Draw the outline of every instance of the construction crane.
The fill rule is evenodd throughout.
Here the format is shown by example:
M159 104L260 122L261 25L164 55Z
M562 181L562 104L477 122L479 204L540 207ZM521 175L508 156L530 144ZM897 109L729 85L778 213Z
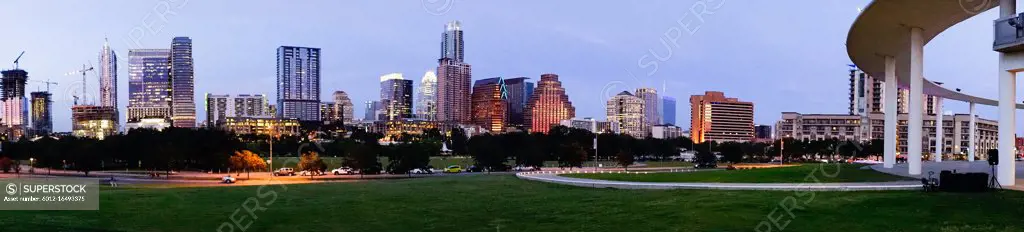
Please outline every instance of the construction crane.
M31 80L31 81L36 82L43 83L45 84L47 89L46 92L50 93L50 85L58 85L58 83L56 82L52 82L48 80L47 81L35 80Z
M19 65L19 61L22 56L24 55L25 51L22 51L17 57L14 61L13 64L14 62L14 69L18 69Z
M86 74L88 71L92 71L95 69L90 65L83 64L81 70L73 71L66 74L64 75L72 75L80 73L82 74L82 93L81 91L82 96L80 97L85 98L86 96ZM77 105L78 103L79 96L73 96L75 100L74 104Z

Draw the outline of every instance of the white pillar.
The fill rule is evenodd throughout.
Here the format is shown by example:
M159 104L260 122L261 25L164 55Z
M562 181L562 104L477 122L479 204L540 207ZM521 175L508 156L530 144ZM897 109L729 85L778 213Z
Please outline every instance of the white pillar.
M1001 64L1006 64L1006 54L1000 53L999 88L999 98L998 107L999 111L998 132L998 153L999 163L996 168L996 175L997 179L1002 186L1013 186L1015 183L1015 162L1014 158L1015 128L1015 97L1016 85L1015 74ZM1002 0L1000 7L1001 17L1015 16L1016 6L1015 0Z
M910 41L910 90L909 95L910 101L910 105L908 121L908 152L907 156L908 164L908 174L913 175L920 175L921 171L923 116L923 52L923 44L922 30L919 28L910 28Z
M943 119L942 104L942 97L935 97L935 105L934 105L936 113L935 120L935 128L936 132L935 141L935 151L933 154L933 158L935 162L941 162L942 158L944 141Z
M883 99L884 103L884 145L883 168L892 168L895 164L897 144L897 127L898 121L897 102L898 95L897 82L895 74L896 68L894 56L885 56L885 66L884 95Z
M968 154L967 161L972 163L975 159L976 147L976 116L975 103L971 102L969 107L970 111L969 130L968 149Z

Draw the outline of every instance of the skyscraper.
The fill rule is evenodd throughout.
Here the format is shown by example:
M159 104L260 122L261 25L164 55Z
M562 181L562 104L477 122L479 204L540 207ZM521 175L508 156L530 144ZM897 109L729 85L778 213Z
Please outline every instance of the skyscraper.
M561 120L570 119L575 117L575 109L569 100L565 90L558 79L558 75L554 74L543 74L528 102L527 109L525 114L527 129L531 132L547 133L552 125L560 123Z
M729 98L725 97L724 93L715 91L706 91L704 95L692 95L690 99L691 107L691 139L698 144L709 140L718 142L731 141L736 141L740 142L753 140L754 136L754 131L753 116L754 108L753 103L740 101L736 98Z
M380 77L380 100L384 107L386 120L394 120L408 118L412 118L412 80L408 80L404 79L401 73L390 73Z
M652 88L638 88L634 95L644 100L645 107L644 108L645 123L647 128L648 127L655 125L661 124L661 120L660 109L659 104L660 104L658 95L656 90Z
M676 99L668 96L664 96L661 100L662 100L662 120L663 124L669 124L676 125Z
M138 122L142 119L146 118L163 119L169 122L171 118L171 102L170 55L171 51L168 49L133 49L129 51L129 97L127 121L129 123Z
M460 123L467 123L471 120L470 111L470 99L471 65L462 63L449 58L441 58L438 69L437 120L442 121Z
M534 83L525 81L530 78L524 77L518 77L504 80L508 96L507 100L508 104L508 126L523 129L525 128L525 119L524 115L527 103L534 89Z
M196 109L194 91L194 71L192 51L192 40L188 37L173 37L170 54L171 70L171 119L174 127L185 128L194 128L196 125Z
M374 121L379 120L382 116L383 113L380 101L366 101L365 103L364 120L369 121Z
M461 28L461 22L457 21L451 21L445 25L445 31L442 35L441 52L441 58L448 58L460 63L464 62L464 49L463 32Z
M320 121L320 60L321 50L317 48L282 46L277 49L277 116L283 118L295 118L301 121Z
M52 117L52 107L51 94L48 92L31 92L31 114L32 128L35 135L47 135L53 132Z
M415 107L417 116L426 120L431 121L436 119L437 108L436 104L437 96L437 77L434 71L427 71L422 78L418 91L418 99Z
M648 134L648 130L645 121L644 112L645 102L644 100L631 94L627 91L623 91L607 101L606 110L607 120L618 127L611 130L630 135L636 138L645 138Z
M117 56L114 50L110 49L109 42L105 42L99 56L99 69L100 103L99 101L100 106L111 106L115 107L115 114L118 106L117 97Z
M332 115L334 120L341 121L344 125L348 125L353 121L354 117L353 108L353 104L347 93L343 91L335 91L333 94L334 104L332 105L334 114L336 115Z
M503 132L507 124L507 93L505 84L500 77L484 79L477 80L473 86L472 99L472 119L473 123L493 132Z
M233 97L229 95L206 94L206 104L207 120L206 125L209 127L218 127L223 125L227 120L227 118L237 117L256 118L269 118L273 116L269 111L269 107L267 97L262 94L240 94Z
M28 76L25 70L18 69L1 71L2 77L0 80L0 101L2 101L3 113L0 122L9 129L8 138L16 138L24 135L28 120L27 100L25 97L25 86Z

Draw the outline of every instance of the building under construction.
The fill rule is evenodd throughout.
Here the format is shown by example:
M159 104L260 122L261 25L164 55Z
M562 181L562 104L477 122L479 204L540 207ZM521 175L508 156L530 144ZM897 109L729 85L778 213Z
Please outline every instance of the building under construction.
M2 106L2 114L0 114L0 124L3 124L4 134L9 138L18 138L25 135L25 130L28 120L27 102L25 98L25 86L28 78L27 71L19 69L0 71L1 76L0 81L0 104Z
M77 105L72 107L72 134L77 137L90 137L99 139L103 139L107 136L117 133L119 126L117 122L117 112L114 106Z
M52 102L51 98L52 94L44 91L30 93L31 97L31 122L33 134L40 136L52 134Z

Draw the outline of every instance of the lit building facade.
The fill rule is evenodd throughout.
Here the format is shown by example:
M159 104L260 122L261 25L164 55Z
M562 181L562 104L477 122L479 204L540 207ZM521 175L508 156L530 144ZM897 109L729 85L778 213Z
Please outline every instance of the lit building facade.
M273 115L269 111L268 98L262 94L241 94L234 96L226 95L206 94L206 127L219 127L225 123L227 118L240 117L265 118L269 118Z
M28 74L25 70L17 69L12 70L7 70L0 72L0 95L0 102L2 102L2 114L0 118L0 124L4 125L7 130L7 134L8 138L17 138L23 136L28 125L28 103L25 97L25 85L28 78Z
M380 101L383 105L385 113L385 120L395 120L399 119L412 118L413 99L412 98L412 80L408 80L404 79L401 73L390 73L380 77Z
M593 133L620 133L618 123L613 121L598 121L592 118L584 118L582 119L576 118L571 119L561 120L559 124L571 128L575 128L587 130Z
M740 101L736 98L729 98L725 97L724 93L715 91L706 91L704 95L692 95L690 99L691 107L691 139L697 143L702 143L709 140L718 142L733 141L743 142L753 140L754 136L753 122L754 108L753 103Z
M470 108L471 102L470 102L471 65L446 58L442 58L439 63L438 72L437 113L437 120L444 121L462 123L467 123L471 121Z
M300 123L297 119L263 118L241 117L228 117L220 127L225 130L237 134L273 135L274 136L294 136L299 134Z
M435 71L427 71L422 78L417 92L418 92L415 108L416 109L415 113L417 117L427 120L436 120L437 102L436 103L437 95L437 77Z
M477 80L474 84L472 95L472 120L473 124L478 125L492 132L503 132L507 124L508 113L507 98L507 93L503 79L499 77L491 78Z
M196 128L196 108L194 92L194 70L192 52L192 40L188 37L176 37L172 40L170 64L171 72L171 119L174 127L183 128Z
M656 90L652 88L638 88L634 93L635 96L638 97L644 101L644 105L643 112L645 118L644 121L646 128L654 125L661 124L660 98Z
M334 102L327 102L322 105L322 118L326 124L337 122L340 122L344 125L348 125L352 123L354 115L353 110L353 104L347 93L343 91L334 91L333 96Z
M117 117L116 108L111 106L76 105L72 107L72 134L77 137L89 137L102 140L106 137L117 133L119 126L117 122Z
M31 92L31 114L32 129L35 135L47 135L53 133L52 108L51 94L48 92Z
M620 133L627 134L636 138L644 138L648 136L646 118L644 114L646 105L644 100L625 91L623 91L607 101L606 108L606 114L608 122L616 122L619 127L617 129Z
M369 121L376 121L381 119L384 116L382 104L378 101L366 101L365 104L364 116L364 120Z
M321 48L300 47L282 46L277 49L277 118L296 118L301 121L320 121L320 79L321 75L320 64Z
M531 96L524 117L527 119L528 131L532 132L547 133L552 125L558 124L561 120L575 118L575 109L569 99L556 74L543 74L535 90Z
M534 83L526 81L530 78L524 77L519 77L515 78L504 79L507 91L508 115L508 126L520 129L525 129L525 113L526 107L535 87Z
M171 117L171 108L170 65L170 49L133 49L129 51L129 95L127 123L137 122L145 118L162 118L170 121Z

